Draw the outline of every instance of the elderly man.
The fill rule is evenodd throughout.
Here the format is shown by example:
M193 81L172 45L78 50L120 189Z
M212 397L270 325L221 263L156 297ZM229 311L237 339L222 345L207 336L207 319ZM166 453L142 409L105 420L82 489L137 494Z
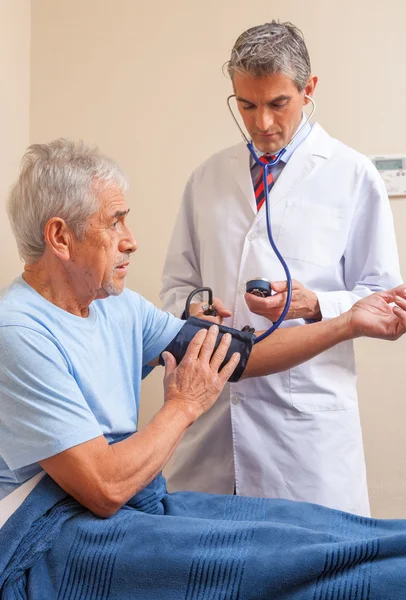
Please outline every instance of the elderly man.
M273 22L247 29L236 41L227 65L238 110L259 160L272 164L268 181L271 219L275 242L289 266L294 281L291 306L281 326L285 328L333 318L347 311L358 299L401 283L393 223L385 186L370 160L329 136L320 125L307 122L304 106L311 107L318 79L311 71L310 58L301 32L293 24ZM368 516L369 510L366 473L356 390L355 360L351 341L345 342L305 363L258 380L227 386L213 409L186 432L168 470L169 489L287 498L312 502ZM280 317L286 300L286 275L268 241L266 213L261 169L244 142L213 155L193 173L187 184L164 269L162 296L164 309L179 316L191 289L209 285L225 306L217 302L218 313L237 329L250 322L257 330L266 329ZM273 296L263 298L246 293L246 281L260 276L272 281ZM191 313L204 318L201 302L193 305Z
M369 565L377 554L376 536L389 535L390 542L383 540L383 555L403 557L404 548L390 535L391 525L382 523L378 533L360 519L314 506L282 501L219 497L190 493L167 495L161 471L189 426L211 407L241 359L237 352L226 358L231 336L225 333L216 350L217 326L197 331L178 366L167 351L164 405L144 430L137 431L140 382L180 330L184 331L184 322L158 310L139 295L124 288L125 277L136 242L125 221L129 210L124 197L126 182L115 162L82 144L59 140L46 145L32 145L25 155L21 174L10 195L9 214L25 270L3 293L0 302L0 513L4 525L0 531L0 597L59 598L202 598L214 593L217 598L270 598L278 591L311 587L323 594L323 577L330 578L331 535L336 533L342 547L351 550L346 565L353 562L351 551L360 552ZM296 364L346 339L365 334L394 340L406 331L406 291L404 287L362 300L346 314L328 322L277 333L254 346L243 375L257 376ZM333 555L331 565L342 565L342 557ZM292 570L291 551L295 550L297 560ZM334 575L338 587L347 583ZM370 572L356 574L371 578Z

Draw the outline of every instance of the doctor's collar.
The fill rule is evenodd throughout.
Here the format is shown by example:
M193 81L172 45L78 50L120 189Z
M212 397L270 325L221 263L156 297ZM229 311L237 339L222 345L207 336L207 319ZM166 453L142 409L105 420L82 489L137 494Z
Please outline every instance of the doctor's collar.
M301 121L299 125L295 131L292 137L303 127L302 130L292 144L287 150L281 158L280 161L284 163L287 163L289 159L298 146L301 144L310 132L313 125L309 123L305 128L303 126L307 118L305 113L306 112L302 111L302 117ZM267 152L261 151L253 144L254 151L259 158L265 154L270 154ZM254 166L255 162L251 155L250 164L251 168ZM278 151L282 150L282 148Z

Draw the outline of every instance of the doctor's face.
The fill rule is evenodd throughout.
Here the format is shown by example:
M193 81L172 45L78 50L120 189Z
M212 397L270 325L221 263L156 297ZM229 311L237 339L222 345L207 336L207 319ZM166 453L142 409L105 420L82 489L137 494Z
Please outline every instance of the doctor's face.
M261 77L256 77L247 73L234 73L233 82L238 108L247 130L256 148L262 152L275 154L290 142L301 121L303 106L309 102L305 95L312 95L317 83L317 76L310 77L304 90L300 92L291 78L281 73L274 74Z

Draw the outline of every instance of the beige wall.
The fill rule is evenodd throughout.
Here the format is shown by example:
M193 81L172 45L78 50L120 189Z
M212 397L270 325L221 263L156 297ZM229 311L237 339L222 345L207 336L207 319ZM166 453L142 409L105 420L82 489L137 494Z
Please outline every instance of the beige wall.
M271 2L262 0L251 3L226 0L208 0L199 3L186 0L143 2L120 0L32 0L32 25L30 141L46 141L62 135L94 142L117 159L128 174L132 184L128 197L132 210L130 222L141 244L127 283L157 303L160 273L184 182L193 168L211 153L240 139L226 111L225 98L231 86L220 70L237 35L247 27L275 18L290 20L303 29L312 58L314 72L321 76L317 93L319 122L332 134L365 153L406 152L406 129L403 122L406 82L403 76L405 3L401 0L364 0ZM370 341L358 342L359 385L373 510L376 516L406 516L406 468L403 427L406 421L404 365L405 340L394 344ZM158 409L162 400L162 373L156 372L144 383L142 417L144 422ZM406 225L406 200L393 201L402 262L405 269L406 245L402 235ZM16 266L10 267L11 251L1 262L0 278L7 279ZM21 123L11 123L10 136L21 130ZM7 229L0 218L1 237Z
M5 212L5 199L9 188L18 173L19 164L22 154L28 143L29 137L29 84L30 62L30 0L0 0L0 134L1 138L0 151L0 289L19 273L21 269L21 263L18 257L16 246Z

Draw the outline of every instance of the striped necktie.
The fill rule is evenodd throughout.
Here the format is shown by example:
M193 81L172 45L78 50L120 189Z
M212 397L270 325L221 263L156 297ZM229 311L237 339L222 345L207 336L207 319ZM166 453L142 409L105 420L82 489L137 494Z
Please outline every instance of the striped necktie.
M263 171L262 167L261 167L258 175L254 185L254 190L257 208L257 212L260 210L265 201L264 185L263 178ZM268 154L263 154L259 159L263 164L267 164L275 160L276 156ZM267 173L268 194L271 189L274 183L273 175L270 168Z

